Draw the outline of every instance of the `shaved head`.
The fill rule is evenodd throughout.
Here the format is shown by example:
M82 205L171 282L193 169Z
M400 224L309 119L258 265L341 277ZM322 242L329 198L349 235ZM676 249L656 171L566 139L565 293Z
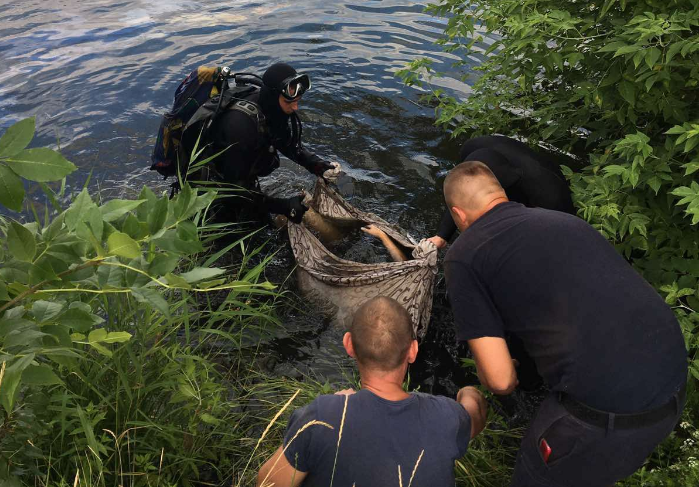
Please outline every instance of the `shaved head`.
M484 207L496 197L506 196L504 190L493 173L484 163L477 161L465 161L453 168L446 177L444 184L444 196L448 208L457 207L469 211L476 211Z
M383 371L393 371L402 365L414 338L411 318L405 308L394 299L386 297L376 297L363 304L356 312L349 330L357 360L362 366Z

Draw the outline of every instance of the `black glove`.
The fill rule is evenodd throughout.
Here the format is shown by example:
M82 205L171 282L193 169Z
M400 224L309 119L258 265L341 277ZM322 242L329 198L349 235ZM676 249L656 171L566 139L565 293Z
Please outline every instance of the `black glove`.
M303 203L303 196L295 196L287 199L283 199L271 197L265 197L264 203L268 212L276 214L282 214L288 217L293 223L301 223L303 216L308 208Z
M305 213L308 209L303 203L303 196L295 196L286 200L288 206L288 210L284 213L293 223L300 224L302 220Z
M321 178L326 171L334 168L332 164L321 160L322 161L318 161L312 166L311 171L313 174Z

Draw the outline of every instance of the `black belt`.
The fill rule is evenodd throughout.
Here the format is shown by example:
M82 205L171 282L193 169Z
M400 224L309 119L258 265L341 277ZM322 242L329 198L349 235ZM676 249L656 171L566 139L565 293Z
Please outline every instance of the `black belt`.
M680 406L685 401L686 387L684 383L680 389L668 402L663 405L647 411L637 413L625 414L618 414L602 411L588 406L574 399L570 395L563 393L559 393L559 400L561 404L570 414L587 423L602 428L609 430L618 429L634 429L649 426L678 413Z

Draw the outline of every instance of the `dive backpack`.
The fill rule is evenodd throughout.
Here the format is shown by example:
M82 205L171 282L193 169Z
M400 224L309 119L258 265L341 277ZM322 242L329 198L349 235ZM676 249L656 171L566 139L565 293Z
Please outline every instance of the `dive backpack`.
M229 67L200 67L193 71L183 80L175 91L173 107L163 116L151 157L151 170L155 170L165 178L178 175L178 171L184 179L187 173L189 162L189 155L182 152L182 141L185 130L195 126L201 131L202 139L206 140L205 134L220 111L228 108L233 101L235 108L255 118L258 125L262 116L261 112L253 102L245 102L244 98L259 90L262 83L258 75L247 73L231 73ZM228 83L231 78L234 82L233 87Z

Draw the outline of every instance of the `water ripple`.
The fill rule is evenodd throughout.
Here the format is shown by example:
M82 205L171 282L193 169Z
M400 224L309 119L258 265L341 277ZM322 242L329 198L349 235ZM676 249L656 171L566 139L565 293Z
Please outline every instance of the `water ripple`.
M301 103L306 143L324 157L341 161L356 181L355 192L380 207L391 202L424 211L425 200L435 203L423 218L410 219L408 224L422 228L438 213L439 196L434 192L439 169L453 163L454 144L432 125L432 111L416 103L421 90L405 87L394 74L417 56L432 59L436 70L454 75L435 84L464 97L470 90L452 64L458 59L435 45L446 23L423 13L424 4L400 0L366 1L307 0L303 2L236 0L163 0L159 2L128 0L122 2L65 0L56 8L43 0L25 0L7 3L0 13L0 62L5 68L0 74L0 131L25 116L36 115L38 123L37 144L51 145L59 138L63 152L81 168L68 183L78 188L92 169L94 182L102 191L116 195L136 191L143 183L163 187L157 176L145 170L162 112L171 106L173 93L181 78L199 65L227 65L238 71L262 72L271 62L286 61L311 75L314 88ZM310 178L292 164L285 163L302 183L310 184ZM281 179L272 178L266 184L277 187Z

